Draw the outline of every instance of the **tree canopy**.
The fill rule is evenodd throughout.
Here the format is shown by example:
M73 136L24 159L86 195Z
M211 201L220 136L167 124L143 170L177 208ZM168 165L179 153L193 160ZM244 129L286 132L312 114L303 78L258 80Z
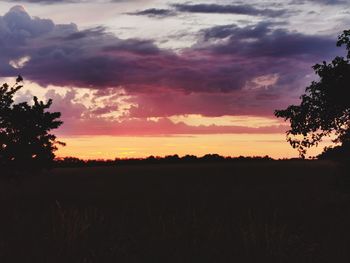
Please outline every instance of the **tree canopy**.
M56 136L50 133L50 131L59 127L63 123L59 119L61 115L59 112L49 112L48 110L52 103L52 99L47 102L39 101L37 97L33 97L33 103L24 102L15 104L14 99L14 95L22 88L21 84L23 80L19 75L15 84L11 87L6 83L0 86L0 162L1 168L8 172L14 173L20 170L28 171L41 169L49 167L52 163L55 156L54 152L59 144L65 145L56 140Z
M313 66L314 71L319 77L319 81L314 81L306 88L305 93L300 97L301 101L300 105L290 105L287 109L275 111L275 115L290 121L291 128L287 133L287 140L292 146L298 150L301 157L305 157L307 149L318 144L325 136L335 135L334 143L339 143L344 147L348 147L350 142L350 47L350 30L346 30L338 37L337 46L345 46L347 51L347 57L335 57L330 63L324 62Z

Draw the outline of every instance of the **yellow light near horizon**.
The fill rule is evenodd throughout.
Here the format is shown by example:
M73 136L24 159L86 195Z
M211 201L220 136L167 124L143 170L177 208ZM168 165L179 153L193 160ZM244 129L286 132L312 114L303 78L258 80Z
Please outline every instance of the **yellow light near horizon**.
M175 123L183 122L184 123L191 126L198 126L202 125L207 126L213 125L222 126L242 126L252 128L257 128L269 126L277 126L285 123L279 119L275 117L270 117L248 116L230 116L212 117L208 117L196 114L189 114L187 115L177 115L169 117L170 120Z
M154 137L127 137L105 136L60 137L61 140L67 143L67 147L61 147L56 153L58 157L66 157L71 156L83 159L103 159L126 158L141 158L151 156L163 156L177 154L181 156L188 154L199 156L216 153L225 156L263 156L268 155L274 158L289 158L298 157L297 151L290 146L285 140L285 134L234 134L232 135L193 135ZM314 156L322 152L323 148L328 143L325 143L314 149L310 149L309 154Z

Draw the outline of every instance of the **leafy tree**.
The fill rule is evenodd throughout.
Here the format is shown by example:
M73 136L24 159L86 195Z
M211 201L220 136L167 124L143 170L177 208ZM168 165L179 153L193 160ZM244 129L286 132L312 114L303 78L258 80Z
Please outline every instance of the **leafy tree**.
M342 147L349 147L350 143L350 62L350 30L346 30L338 37L337 46L341 46L345 45L347 52L346 58L342 57L335 57L330 64L325 62L313 66L314 71L319 77L319 81L314 81L306 88L305 93L300 97L301 101L301 105L290 105L287 109L275 111L275 115L290 121L291 127L287 134L287 140L294 148L298 149L300 156L304 158L306 153L307 148L318 145L325 136L335 135L334 143L340 143Z
M52 99L46 103L39 101L37 97L33 97L33 105L26 102L15 104L13 98L16 92L22 88L21 84L23 80L19 75L15 84L11 87L6 83L0 86L0 165L2 169L12 174L16 173L31 172L50 167L55 156L53 152L57 150L57 145L64 145L64 143L57 141L55 135L48 133L53 129L57 128L63 123L59 119L61 114L57 112L52 113L47 111L52 103Z

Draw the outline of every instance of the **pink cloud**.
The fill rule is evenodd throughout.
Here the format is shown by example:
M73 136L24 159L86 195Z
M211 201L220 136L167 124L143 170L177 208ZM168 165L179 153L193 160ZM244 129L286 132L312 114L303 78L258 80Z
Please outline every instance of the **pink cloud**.
M70 119L66 120L63 128L58 131L58 134L67 136L78 135L102 135L125 136L163 136L187 134L259 134L284 133L287 129L287 127L283 125L268 126L256 128L240 126L221 126L215 125L203 126L205 125L197 126L192 126L182 123L174 123L170 120L166 118L162 118L156 121L141 119L131 119L120 121L111 121L100 119L82 119L78 120Z
M0 18L0 71L3 76L13 76L19 73L28 79L45 87L51 84L55 86L85 88L96 91L91 99L92 107L76 101L76 91L70 91L64 97L54 92L50 92L46 95L54 100L54 110L62 112L65 123L60 133L85 135L89 134L130 135L237 133L275 133L285 131L285 126L277 126L254 128L231 126L189 126L183 123L173 124L167 117L176 115L197 114L205 116L241 115L272 116L275 109L283 108L296 100L296 93L310 81L307 75L312 71L310 67L322 57L334 55L335 50L333 38L326 36L308 35L277 28L272 22L264 22L251 26L239 27L235 25L216 26L199 32L199 37L195 46L176 52L158 47L153 40L133 39L122 39L108 32L102 27L79 30L75 24L56 24L48 19L33 18L24 10L16 7ZM133 106L123 112L123 120L105 116L121 110L121 105L112 98L105 99L101 106L94 102L109 93L111 87L116 88L121 87L129 97L128 102ZM11 61L21 61L23 57L27 58L26 63L13 67ZM267 85L265 76L276 76L275 80ZM160 117L160 121L149 121L148 117ZM116 98L123 95L115 94ZM256 80L261 80L261 86Z

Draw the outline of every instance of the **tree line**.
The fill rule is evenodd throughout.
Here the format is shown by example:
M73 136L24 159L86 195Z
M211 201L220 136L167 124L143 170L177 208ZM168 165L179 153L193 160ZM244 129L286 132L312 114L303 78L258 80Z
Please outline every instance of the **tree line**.
M150 156L146 158L117 158L113 160L105 160L101 159L91 160L85 160L74 157L57 158L55 161L54 167L83 167L106 166L129 165L163 164L193 164L198 163L202 164L207 163L227 163L238 162L261 161L273 161L274 159L268 156L264 156L262 157L258 156L248 157L241 156L237 157L226 157L216 154L207 154L201 157L198 157L194 155L187 155L180 157L176 154L174 155L170 155L163 157L154 156Z

